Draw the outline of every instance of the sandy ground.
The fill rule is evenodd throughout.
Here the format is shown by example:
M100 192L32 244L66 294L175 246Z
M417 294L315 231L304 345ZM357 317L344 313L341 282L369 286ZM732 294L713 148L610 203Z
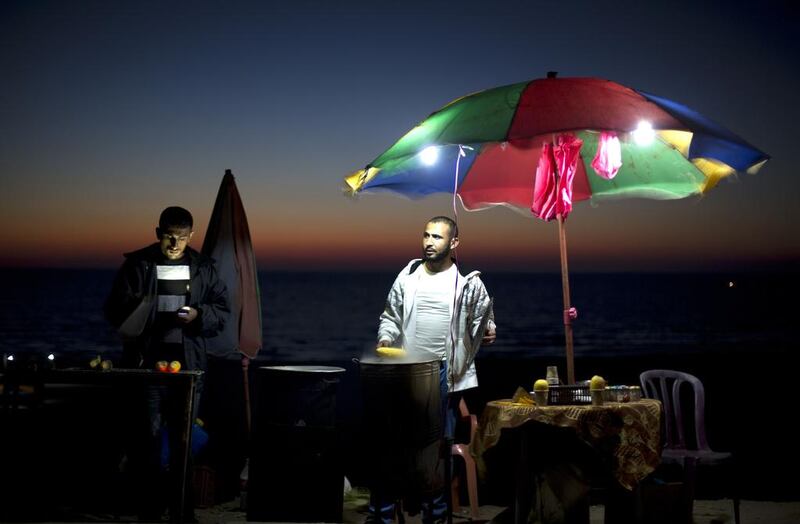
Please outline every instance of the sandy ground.
M800 501L786 502L758 501L745 500L741 501L741 522L745 524L800 524ZM208 508L197 509L195 514L198 524L236 524L248 522L245 511L241 507L240 500L235 500ZM733 505L730 499L695 501L693 524L722 524L733 523ZM362 524L366 521L368 497L365 492L355 492L345 497L342 519L343 524ZM470 522L492 524L510 524L512 515L507 507L484 505L480 507L480 518L472 522L466 515L454 515L453 523L458 524L466 524ZM68 522L92 524L99 522L133 523L138 522L134 516L88 515L74 515ZM597 505L590 508L590 524L604 524L604 509L602 505ZM421 524L420 515L412 516L406 515L406 524ZM466 512L466 508L461 509Z
M745 500L741 502L741 522L747 524L800 524L800 502L778 502ZM694 503L694 524L718 524L733 523L733 505L730 499L699 500ZM210 508L197 510L196 515L200 524L217 524L246 522L246 513L240 509L239 500ZM365 494L356 492L346 497L343 514L343 522L347 524L362 524L365 520L367 498ZM480 507L480 519L473 522L508 522L503 513L508 508L484 505ZM604 524L604 506L591 506L591 524ZM407 524L422 524L419 515L406 517ZM470 522L465 516L454 516L454 523L459 524Z

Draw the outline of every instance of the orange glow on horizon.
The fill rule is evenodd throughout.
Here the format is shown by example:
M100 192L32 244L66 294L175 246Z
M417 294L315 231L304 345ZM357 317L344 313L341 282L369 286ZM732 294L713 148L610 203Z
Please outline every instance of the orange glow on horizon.
M259 269L338 270L370 270L393 271L420 254L421 234L426 218L441 214L453 216L451 199L442 196L413 201L378 194L358 200L336 198L303 200L293 194L267 202L241 185ZM790 245L780 246L782 240L777 232L771 240L758 232L764 227L755 219L728 217L727 222L709 220L715 212L715 199L701 201L603 203L598 206L580 205L567 220L567 247L570 271L668 270L716 264L730 265L738 262L747 265L800 258ZM0 242L6 247L0 255L0 267L119 267L124 254L154 242L156 220L164 201L137 205L137 201L102 202L94 208L87 202L68 211L65 204L54 200L38 213L26 212L24 202L0 210L0 218L7 224L20 224L0 231ZM560 271L557 223L548 223L499 207L479 212L458 211L461 243L457 254L464 267L483 270ZM212 198L208 196L180 203L195 215L195 234L190 246L200 250L211 211Z

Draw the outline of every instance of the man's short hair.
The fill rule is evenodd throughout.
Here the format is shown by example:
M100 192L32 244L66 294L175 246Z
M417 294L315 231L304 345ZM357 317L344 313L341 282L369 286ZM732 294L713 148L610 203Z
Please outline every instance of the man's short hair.
M450 238L454 238L458 237L458 227L456 222L450 218L446 216L437 216L430 219L427 223L444 223L448 225L451 236Z
M193 228L193 217L189 211L179 206L171 206L163 210L159 219L159 228L162 230L166 230L170 228Z

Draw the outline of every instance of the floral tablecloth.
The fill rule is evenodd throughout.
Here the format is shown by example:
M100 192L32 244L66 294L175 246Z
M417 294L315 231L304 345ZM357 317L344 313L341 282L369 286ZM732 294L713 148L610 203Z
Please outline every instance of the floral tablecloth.
M472 444L473 453L479 460L483 453L498 443L503 429L517 427L529 422L533 422L576 430L578 437L600 452L609 456L612 467L612 473L622 487L632 489L659 465L661 450L661 402L651 399L643 399L639 401L624 403L608 402L601 406L582 405L542 406L516 403L509 400L500 400L488 402L482 415L478 431Z

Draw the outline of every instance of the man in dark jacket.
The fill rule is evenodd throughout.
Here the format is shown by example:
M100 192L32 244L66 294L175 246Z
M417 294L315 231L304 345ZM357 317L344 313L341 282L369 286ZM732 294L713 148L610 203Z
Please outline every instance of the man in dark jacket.
M162 212L156 232L158 242L128 254L115 279L105 306L106 319L118 330L123 339L122 367L154 369L158 361L179 362L182 369L206 371L207 362L205 339L219 332L230 315L229 299L224 283L219 279L211 259L188 247L192 234L193 220L189 211L180 207L168 207ZM157 518L162 508L162 497L171 490L159 489L159 478L166 477L161 470L161 445L164 428L169 428L171 459L176 459L180 422L186 401L163 386L148 386L144 392L131 392L130 420L131 424L127 448L129 464L141 491L137 499L144 504L140 509L140 515L146 518ZM163 479L171 489L178 489L180 476L176 470L177 460L169 460L173 479ZM195 418L202 385L200 380L195 398Z
M125 255L126 259L116 277L105 307L106 319L119 330L123 338L122 367L142 367L151 369L157 360L179 360L185 370L206 370L205 339L219 332L231 313L224 283L219 279L211 259L187 246L192 236L192 215L181 207L169 207L162 212L156 232L159 242Z

